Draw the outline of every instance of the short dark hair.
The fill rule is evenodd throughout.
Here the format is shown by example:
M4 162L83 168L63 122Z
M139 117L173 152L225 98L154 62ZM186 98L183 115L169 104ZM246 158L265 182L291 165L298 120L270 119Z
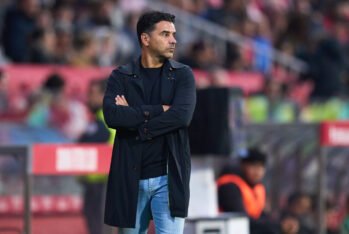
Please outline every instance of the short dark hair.
M241 163L253 164L256 163L262 163L264 166L266 163L267 159L267 155L263 152L257 148L248 148L246 154L242 155L240 155L239 154Z
M65 81L61 75L56 73L52 73L47 77L42 86L43 88L44 89L50 92L54 93L58 93L62 91L64 89L65 85Z
M174 23L175 21L175 16L171 14L157 11L150 11L152 12L147 12L140 16L140 17L137 23L137 34L140 45L142 45L141 40L141 34L144 33L149 33L154 30L156 24L161 21L166 21Z

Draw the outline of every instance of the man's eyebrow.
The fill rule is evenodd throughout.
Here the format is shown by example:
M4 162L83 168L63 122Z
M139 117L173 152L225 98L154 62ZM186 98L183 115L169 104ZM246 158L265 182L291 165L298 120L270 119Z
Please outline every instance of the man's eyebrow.
M160 32L163 33L174 33L175 35L176 31L172 31L172 32L167 30L164 30Z

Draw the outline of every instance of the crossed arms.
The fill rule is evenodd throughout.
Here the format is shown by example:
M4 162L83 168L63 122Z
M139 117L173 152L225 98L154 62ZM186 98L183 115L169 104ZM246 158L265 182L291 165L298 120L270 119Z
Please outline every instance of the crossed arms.
M189 68L185 68L178 71L178 77L181 76L177 80L173 101L171 106L163 105L153 105L129 106L124 96L125 90L119 71L114 71L109 78L103 104L103 110L106 123L108 126L115 129L120 128L137 129L140 137L143 141L152 139L154 137L166 134L172 131L188 126L191 120L194 111L196 100L196 94L194 76Z

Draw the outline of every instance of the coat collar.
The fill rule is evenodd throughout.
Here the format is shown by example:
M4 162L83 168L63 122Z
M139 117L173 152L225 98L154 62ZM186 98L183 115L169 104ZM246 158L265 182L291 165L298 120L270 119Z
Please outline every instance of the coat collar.
M132 62L125 65L120 66L118 69L121 73L123 73L127 75L135 75L139 76L140 72L140 68L141 66L140 62L141 57L140 57L137 59L132 61ZM170 60L166 60L164 64L165 71L167 70L180 69L184 67L185 67L185 65L176 61L169 59Z

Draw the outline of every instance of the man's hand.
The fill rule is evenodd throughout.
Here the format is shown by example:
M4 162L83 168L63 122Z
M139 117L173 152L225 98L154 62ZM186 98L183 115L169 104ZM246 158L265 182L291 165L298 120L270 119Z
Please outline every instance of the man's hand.
M123 96L125 95L117 95L115 99L115 104L121 106L128 106L128 103L125 97ZM164 112L166 112L170 107L169 105L162 105Z
M128 106L128 103L125 97L123 96L125 95L117 95L115 99L115 104L117 105L124 106Z
M164 112L165 112L171 107L167 105L162 105Z

